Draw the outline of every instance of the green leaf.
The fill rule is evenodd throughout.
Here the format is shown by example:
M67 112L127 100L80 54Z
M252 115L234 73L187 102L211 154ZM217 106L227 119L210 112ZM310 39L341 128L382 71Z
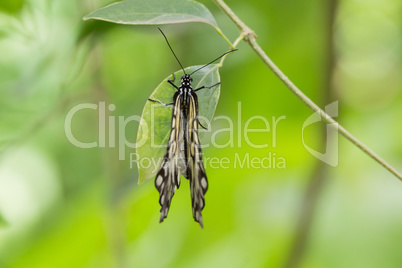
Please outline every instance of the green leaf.
M137 162L139 173L139 185L148 179L153 178L159 169L162 158L165 152L168 139L170 134L171 126L172 107L163 105L149 101L147 101L143 110L137 136ZM208 126L203 119L204 116L210 123L215 112L220 93L220 85L209 89L203 89L197 92L199 107L199 114L201 123L208 128ZM192 76L193 80L193 89L203 86L209 86L218 83L220 79L218 70L221 65L215 64L206 67L198 71ZM166 81L173 78L170 75L160 83L149 98L165 103L171 103L176 89ZM176 85L180 80L179 78L183 75L183 70L175 72L176 80ZM187 74L202 66L193 66L185 69ZM200 129L199 136L202 137L204 131Z
M128 0L121 2L115 3L95 11L84 17L84 20L93 19L103 20L121 24L144 25L169 24L192 22L200 22L209 24L214 27L217 28L216 20L205 6L197 2L189 0L136 0Z

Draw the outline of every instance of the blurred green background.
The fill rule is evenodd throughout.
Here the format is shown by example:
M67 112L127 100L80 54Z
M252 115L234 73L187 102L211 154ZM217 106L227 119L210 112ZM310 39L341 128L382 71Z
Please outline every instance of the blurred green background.
M129 155L136 150L127 148L125 161L119 161L117 148L80 149L72 145L65 136L64 121L69 110L78 104L104 102L117 105L111 116L140 115L147 99L158 83L179 67L155 26L137 27L82 20L83 16L112 2L103 0L67 1L33 0L1 0L0 10L0 267L297 267L402 267L402 186L400 181L343 138L339 137L339 165L334 168L319 161L306 151L301 139L303 122L313 113L270 72L245 43L239 45L239 51L227 58L221 72L222 89L216 115L225 115L237 122L239 101L243 123L255 114L268 118L286 116L277 129L277 145L262 149L250 148L241 136L242 146L204 149L204 157L230 157L233 161L235 153L261 158L272 152L286 160L286 169L227 168L221 169L206 167L209 180L203 229L192 219L188 182L183 180L181 187L174 197L168 218L159 225L159 196L152 180L137 186L138 174L136 167L130 168ZM227 0L228 5L258 34L258 42L293 82L321 107L339 99L339 122L401 172L402 168L402 78L402 2L398 0L342 0L333 19L334 0L241 1ZM162 27L184 66L204 64L228 49L227 43L209 25L190 23ZM86 109L73 119L73 133L81 141L90 142L98 139L98 116L96 111ZM204 0L226 35L233 41L239 35L236 27L212 2ZM323 125L315 124L304 131L308 145L322 151ZM125 135L129 141L135 142L138 123L129 123ZM257 133L250 135L255 143L270 142L272 134ZM223 145L230 137L223 134L218 137ZM217 122L213 129L224 127ZM235 142L241 135L235 131Z

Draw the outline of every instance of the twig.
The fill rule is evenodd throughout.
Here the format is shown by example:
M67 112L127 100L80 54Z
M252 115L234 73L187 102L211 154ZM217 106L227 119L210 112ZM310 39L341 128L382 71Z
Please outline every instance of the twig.
M266 54L257 42L255 33L243 22L236 15L222 0L213 0L227 15L238 27L241 33L245 36L245 40L268 67L285 85L290 91L294 94L307 106L313 111L318 113L324 121L336 128L338 132L369 156L380 164L402 181L402 175L393 167L356 138L351 134L336 121L332 117L327 114L311 100L287 77Z

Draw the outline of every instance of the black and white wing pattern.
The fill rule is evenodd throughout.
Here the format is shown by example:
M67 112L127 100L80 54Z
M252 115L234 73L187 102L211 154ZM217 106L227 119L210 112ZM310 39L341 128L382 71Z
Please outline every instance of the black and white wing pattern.
M161 213L160 222L162 222L167 216L174 193L180 187L180 175L178 163L180 151L180 136L182 136L181 123L182 119L181 110L181 99L182 97L177 91L173 97L174 102L172 114L171 131L166 152L163 158L160 169L156 175L155 184L156 189L158 190L160 195L159 202L161 206Z
M200 225L203 229L203 221L201 212L205 205L205 201L204 196L208 188L208 183L206 174L202 160L202 155L201 146L198 135L198 99L196 94L191 94L189 97L189 103L187 113L187 122L186 131L187 145L188 167L188 173L190 181L190 186L193 217Z

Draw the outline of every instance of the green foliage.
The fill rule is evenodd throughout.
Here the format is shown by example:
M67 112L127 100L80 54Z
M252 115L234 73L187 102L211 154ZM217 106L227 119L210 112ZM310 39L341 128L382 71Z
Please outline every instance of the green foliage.
M166 145L170 134L171 125L172 109L164 106L160 104L148 101L143 110L137 136L137 143L142 145L137 149L138 159L145 158L154 163L160 163L162 157L166 149ZM215 112L220 93L220 85L209 89L204 89L197 92L199 107L200 122L203 118L210 122ZM193 79L193 88L196 89L202 86L214 85L220 81L219 72L219 65L215 64L206 67L198 71L192 75ZM177 90L166 81L173 78L169 76L161 82L151 95L150 99L161 101L163 103L168 103L172 102L173 93ZM156 175L157 170L153 164L147 167L143 165L138 165L139 175L139 185L146 180L152 178ZM175 72L176 80L176 85L180 80L179 78L183 75L183 70ZM185 69L187 73L191 73L202 66L193 66ZM204 133L200 130L200 137Z
M141 0L128 0L121 2L115 3L95 11L84 17L84 19L98 19L122 24L143 25L147 25L170 24L177 23L200 22L209 24L215 27L216 23L212 15L205 6L197 2L190 0L173 0L168 2L164 0L149 0L145 1Z
M93 10L87 1L27 0L27 8L14 15L0 13L0 26L6 34L0 37L0 208L8 225L0 229L0 268L110 268L137 267L141 268L198 267L283 267L293 244L293 236L305 190L318 162L301 144L301 127L311 113L297 98L292 95L243 42L238 45L239 51L227 58L219 73L222 84L219 101L211 127L211 131L230 127L226 121L214 119L224 116L234 121L233 137L225 131L213 137L205 132L203 145L215 138L219 145L234 139L234 144L222 148L210 146L203 150L210 187L206 195L206 206L203 212L205 229L201 230L192 218L189 184L185 179L176 193L167 219L159 225L158 193L150 179L138 187L138 171L135 163L130 167L129 155L134 149L126 147L126 158L119 160L116 147L83 149L75 147L67 140L64 128L65 116L75 105L103 101L117 108L107 114L118 123L120 117L140 116L152 91L160 84L167 87L155 97L170 103L174 89L161 80L178 68L156 26L127 26L94 20L82 22L82 16ZM340 106L339 120L354 134L393 164L402 163L402 125L398 124L402 110L402 96L400 34L400 0L340 1L334 39L336 68L332 83ZM300 267L399 267L402 262L400 251L402 244L401 183L346 141L339 138L339 167L321 170L326 179L316 205L308 246ZM295 84L322 107L323 81L327 75L327 0L255 1L232 0L227 2L236 14L256 32L261 46ZM191 23L163 27L181 61L189 66L205 63L228 48L212 27ZM236 156L265 157L270 153L285 157L286 169L221 166L211 164L212 158L235 160ZM271 144L272 133L248 133L254 144L270 143L267 148L257 149L247 144L243 127L253 115L267 118L286 116L276 130L276 145ZM99 141L98 110L86 109L74 116L72 130L75 137L84 142ZM239 35L233 24L209 1L203 1L232 41ZM306 130L307 143L319 149L323 125L317 124ZM123 134L134 144L138 125L131 121ZM167 119L163 127L167 131L172 109L161 106L156 109ZM262 120L251 122L250 128L264 127ZM91 5L104 5L110 1L92 1ZM165 0L159 8L177 2ZM201 90L200 95L215 91ZM93 31L102 33L93 38Z

